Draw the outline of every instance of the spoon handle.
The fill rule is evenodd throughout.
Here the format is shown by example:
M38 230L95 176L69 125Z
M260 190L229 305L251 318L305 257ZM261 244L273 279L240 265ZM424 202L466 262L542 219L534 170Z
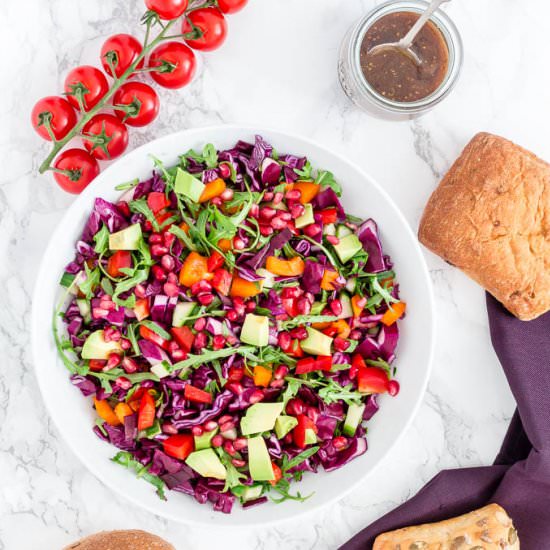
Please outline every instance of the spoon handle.
M451 0L432 0L432 1L427 9L419 18L413 26L403 38L399 42L400 47L402 47L406 49L410 47L419 32L430 18L434 12L438 9L441 4Z

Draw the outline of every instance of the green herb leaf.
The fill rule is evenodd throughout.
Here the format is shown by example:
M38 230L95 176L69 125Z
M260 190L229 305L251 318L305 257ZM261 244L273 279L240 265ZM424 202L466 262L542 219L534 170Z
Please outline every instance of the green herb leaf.
M336 180L334 176L331 172L322 170L318 172L315 182L320 185L327 186L333 189L337 196L341 196L342 192L341 186Z
M109 231L106 225L104 223L100 229L93 238L95 243L94 251L99 254L104 254L108 250L109 236Z
M316 323L333 322L339 320L339 316L325 315L299 315L286 321L283 321L281 325L283 329L291 329L304 324L309 323Z
M131 212L143 214L147 220L151 223L155 231L159 231L159 226L154 214L151 210L147 204L145 197L135 200L129 201L128 205L131 211Z
M90 300L93 296L94 290L99 283L101 274L99 268L90 269L86 263L84 265L86 273L86 279L78 285L83 294Z
M60 285L66 288L70 288L75 279L76 275L65 272L64 272L60 280Z
M135 460L129 452L124 451L120 451L110 460L126 468L134 470L138 478L142 478L149 483L156 487L158 497L166 501L166 497L164 492L165 484L159 477L148 472L150 465L143 466L139 461Z
M205 163L208 168L212 169L218 167L218 155L216 149L211 142L204 146L202 154Z
M148 320L143 320L140 324L146 327L162 338L166 340L171 340L172 336L165 330L156 323L152 321Z
M318 446L314 446L305 450L297 455L293 458L284 463L282 471L285 472L297 466L310 457L317 453L320 447Z
M115 291L112 297L113 300L117 305L126 307L125 304L125 300L120 299L119 295L132 289L138 284L147 280L149 273L149 269L137 269L134 276L121 282L116 285Z

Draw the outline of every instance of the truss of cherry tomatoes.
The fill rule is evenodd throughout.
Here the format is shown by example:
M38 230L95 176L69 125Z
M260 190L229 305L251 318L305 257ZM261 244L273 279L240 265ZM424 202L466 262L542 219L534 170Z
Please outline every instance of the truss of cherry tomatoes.
M196 59L194 51L211 51L221 47L228 33L225 15L240 11L249 0L144 0L147 10L142 20L146 28L143 43L130 34L117 34L107 39L101 48L101 60L103 71L96 67L86 65L73 68L65 79L63 96L51 96L40 99L32 109L31 120L34 128L41 137L53 143L52 150L39 168L40 174L51 170L58 185L69 193L80 193L100 172L98 160L111 160L123 154L128 145L128 126L141 127L149 124L157 117L159 110L159 98L152 86L135 78L140 74L148 75L157 85L176 90L190 83L196 72ZM75 137L81 138L83 148L62 149Z

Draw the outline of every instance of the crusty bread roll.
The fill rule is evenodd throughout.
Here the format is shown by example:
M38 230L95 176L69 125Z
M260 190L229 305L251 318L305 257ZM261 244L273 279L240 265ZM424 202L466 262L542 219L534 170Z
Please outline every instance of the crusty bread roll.
M502 507L497 504L490 504L480 509L458 517L435 523L409 527L385 533L377 536L372 550L519 550L520 544L518 536L511 519Z
M63 550L176 550L173 546L159 537L141 530L119 530L107 532L106 531L94 534L84 538L69 545Z
M485 133L479 133L471 140L432 195L425 209L419 228L419 239L429 249L460 269L484 287L521 321L534 319L550 309L550 165L526 150L503 138Z

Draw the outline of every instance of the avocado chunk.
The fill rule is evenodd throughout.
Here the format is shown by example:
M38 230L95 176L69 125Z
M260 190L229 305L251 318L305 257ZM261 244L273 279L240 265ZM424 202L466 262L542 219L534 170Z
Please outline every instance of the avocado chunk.
M262 436L258 436L248 439L248 449L249 469L252 479L256 481L269 481L275 478L269 454L264 440Z
M304 206L305 209L302 215L295 219L295 228L301 228L314 223L314 219L313 208L310 203L306 203Z
M358 238L355 234L350 234L340 239L339 243L333 246L339 257L342 262L345 263L351 259L358 252L363 249L362 244Z
M308 427L305 431L305 444L308 445L312 444L313 445L317 443L317 436L314 430Z
M247 435L259 433L272 430L274 428L277 418L281 413L283 409L283 402L278 403L257 403L248 408L245 415L241 420L240 425L242 434Z
M342 313L337 317L340 319L344 319L348 318L353 317L353 310L351 304L351 300L348 294L342 293L339 297L342 307Z
M192 452L185 461L187 465L203 477L208 477L222 480L226 480L227 471L217 455L213 449L209 448Z
M343 428L343 433L347 436L351 437L355 435L356 430L360 423L362 419L365 408L365 404L350 404L348 409Z
M269 338L269 321L268 317L247 313L241 332L240 337L241 342L260 347L267 346Z
M211 443L212 438L219 432L219 428L215 428L209 432L205 431L202 435L198 436L194 436L194 442L196 451L209 448L212 446Z
M256 270L257 275L263 277L262 283L262 288L271 288L274 286L275 282L275 275L266 269L264 268L260 268Z
M172 325L175 327L182 327L190 316L191 316L196 306L195 302L180 302L176 304L173 314Z
M122 349L119 342L112 341L106 342L104 338L104 330L97 330L89 335L84 343L81 354L83 359L90 359L107 360L112 353L122 353Z
M136 223L124 229L109 235L109 250L136 250L139 248L139 244L142 239L142 233L140 224Z
M198 202L205 188L205 185L191 174L178 167L176 174L175 181L175 186L174 188L176 193L186 196L194 202Z
M242 502L246 502L250 501L255 500L261 497L263 489L262 485L255 485L251 486L244 486L244 490L242 492L241 498Z
M310 327L306 327L308 334L307 338L301 341L300 346L307 354L327 356L331 355L332 338L315 329Z
M298 424L298 421L294 416L281 415L276 419L275 426L275 431L278 439L282 439L284 437Z
M85 299L76 299L76 303L80 313L85 323L89 323L91 320L91 307L89 302Z
M335 233L338 238L341 239L351 234L352 234L352 230L345 225L341 224L335 228Z

